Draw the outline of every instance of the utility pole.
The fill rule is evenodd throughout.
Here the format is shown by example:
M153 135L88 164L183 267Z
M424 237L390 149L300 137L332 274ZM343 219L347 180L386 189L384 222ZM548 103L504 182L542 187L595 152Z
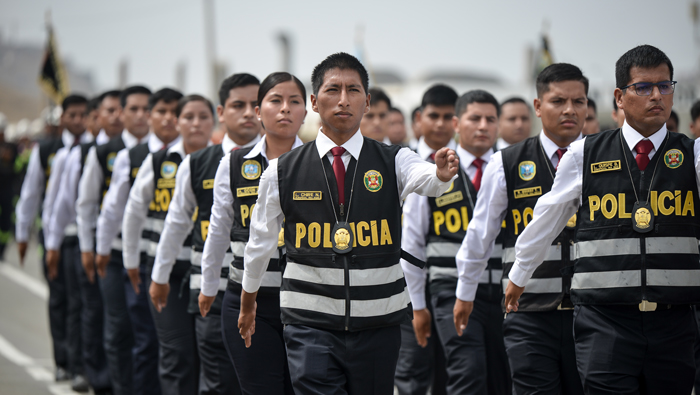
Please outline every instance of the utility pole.
M218 73L216 49L216 32L214 10L214 0L203 0L204 28L205 50L206 67L209 74L209 97L213 99L217 97Z
M291 66L291 42L289 34L286 32L279 32L277 37L281 47L281 70L287 72L292 73Z

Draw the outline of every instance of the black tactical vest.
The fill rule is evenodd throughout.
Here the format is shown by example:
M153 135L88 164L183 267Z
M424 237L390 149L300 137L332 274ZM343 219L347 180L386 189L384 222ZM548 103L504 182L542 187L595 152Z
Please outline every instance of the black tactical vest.
M42 140L38 143L39 155L40 163L45 175L47 182L51 174L51 170L54 156L58 150L64 146L62 139L60 137L56 138L51 138Z
M80 145L81 155L80 162L81 160L81 167L80 174L82 175L87 158L90 148L94 147L98 144L94 140L93 141L85 143L81 143Z
M508 281L508 274L515 260L515 245L517 239L533 216L533 211L538 199L551 190L555 172L550 160L545 154L538 135L501 150L507 187L508 205L505 219L506 225L503 243L503 262L504 268L503 287L504 291ZM519 311L546 311L571 307L568 295L571 282L571 274L563 274L562 269L566 272L571 270L573 252L574 224L573 220L558 236L549 248L544 261L535 271L519 301Z
M129 150L130 170L129 176L130 178L130 184L132 187L136 177L139 169L141 165L150 152L148 147L148 143L143 143L137 145Z
M96 147L96 156L103 173L103 182L101 188L101 194L102 198L100 202L100 211L104 201L104 197L109 187L115 159L119 151L126 148L123 140L120 135L114 138L113 138L107 143ZM115 249L113 243L111 254L114 259L122 260L122 254L121 249ZM115 238L118 244L121 245L121 231Z
M574 304L638 304L643 301L667 304L688 304L700 302L700 265L698 259L699 214L695 210L698 205L698 188L694 163L694 141L680 133L667 133L666 140L654 154L645 171L640 171L633 154L622 136L621 130L617 129L587 137L584 145L582 203L578 220L575 273L572 280L571 297ZM654 224L649 222L650 216L634 210L634 201L646 202L648 197ZM632 221L635 217L638 223L650 227L649 233L639 233L632 229Z

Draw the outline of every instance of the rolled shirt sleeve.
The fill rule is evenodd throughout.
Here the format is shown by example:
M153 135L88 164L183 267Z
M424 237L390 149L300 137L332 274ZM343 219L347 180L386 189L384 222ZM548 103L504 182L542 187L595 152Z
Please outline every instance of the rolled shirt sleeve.
M16 230L15 237L18 242L27 242L29 238L29 231L38 211L41 200L41 196L44 192L46 177L42 168L39 153L39 146L37 143L32 150L30 157L26 175L20 193L20 198L16 207Z
M426 261L426 236L428 232L430 210L427 197L416 195L418 194L410 194L406 199L403 206L403 219L401 248L405 251L422 261ZM417 267L401 258L401 265L404 272L412 304L413 310L421 310L427 307L425 296L426 271Z
M100 203L102 199L101 192L102 184L104 180L104 175L98 160L95 147L91 147L88 153L83 172L78 185L78 195L76 205L77 220L80 249L83 252L89 252L93 251L95 244L93 230L96 226Z

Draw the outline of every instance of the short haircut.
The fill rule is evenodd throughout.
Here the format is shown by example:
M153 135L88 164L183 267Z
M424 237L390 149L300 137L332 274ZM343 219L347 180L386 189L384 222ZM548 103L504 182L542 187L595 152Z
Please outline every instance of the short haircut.
M400 114L405 120L405 117L403 113L400 109L395 107L391 107L389 110L390 113L396 113Z
M260 81L254 76L250 74L246 73L238 73L232 75L228 77L223 81L221 85L218 93L219 97L219 104L223 106L225 105L226 101L229 98L231 89L253 85L260 85Z
M411 113L411 124L414 124L415 122L416 115L420 112L421 112L422 108L421 106L416 106Z
M617 112L618 111L618 107L616 102L616 98L613 97L613 104L614 112Z
M567 63L555 63L548 66L538 75L536 82L536 87L538 98L542 98L545 93L549 91L550 83L569 81L578 81L584 84L586 97L588 94L589 82L578 67Z
M495 108L498 116L500 116L500 106L497 100L493 95L486 91L477 89L478 90L472 90L467 92L461 96L456 100L455 109L455 114L458 118L462 116L466 111L469 104L476 103L492 104Z
M679 119L677 113L673 110L672 109L669 118L675 120L676 124L679 124Z
M597 115L597 107L596 103L592 98L588 97L588 107L594 108L593 109L596 113Z
M203 96L196 94L192 94L183 97L179 100L176 109L176 116L179 118L184 108L187 104L191 102L198 101L203 102L209 109L214 117L214 108L212 104L208 99Z
M427 105L442 106L454 106L458 97L456 91L452 88L443 84L436 84L429 88L423 95L421 105L421 109L425 108Z
M104 99L109 98L107 97L114 98L115 98L119 100L122 92L119 90L112 90L104 92L98 96L98 103L99 101L98 108L103 103Z
M83 105L83 104L87 106L88 101L86 97L78 94L73 94L66 96L63 100L61 106L64 113L71 105Z
M136 86L132 86L125 89L121 92L120 99L120 103L122 107L125 107L127 102L127 98L132 95L137 94L143 94L149 96L153 93L149 89L143 86L137 85Z
M357 58L349 54L343 52L339 52L331 55L326 58L314 68L311 76L312 84L312 88L314 95L318 95L319 89L323 85L325 74L329 71L334 69L347 70L353 70L358 73L365 92L365 93L369 93L369 78L367 70Z
M528 109L529 111L533 111L532 110L530 106L523 98L519 97L511 97L507 99L500 103L500 106L502 109L505 105L510 104L520 103L525 105Z
M90 99L87 104L86 114L88 114L93 111L98 109L100 104L100 100L99 97L95 97L91 99Z
M690 112L691 116L691 121L694 122L700 117L700 100L699 100L695 102L691 108Z
M305 105L307 100L306 96L306 92L304 84L295 76L287 72L274 72L267 76L262 82L258 91L258 100L257 105L260 106L264 98L270 90L280 83L291 81L295 83L299 90L303 99Z
M392 107L391 101L387 94L380 88L376 87L371 87L368 91L371 96L370 99L370 105L376 104L383 101L387 104L388 108Z
M655 68L665 64L668 66L670 73L670 79L673 80L673 67L671 62L664 52L655 47L648 45L640 45L628 51L617 60L615 67L616 87L620 89L628 85L631 80L631 68L636 67L647 69Z
M150 96L148 106L150 111L151 110L161 101L165 103L169 103L176 102L182 98L183 94L176 90L169 88L164 88L157 91Z

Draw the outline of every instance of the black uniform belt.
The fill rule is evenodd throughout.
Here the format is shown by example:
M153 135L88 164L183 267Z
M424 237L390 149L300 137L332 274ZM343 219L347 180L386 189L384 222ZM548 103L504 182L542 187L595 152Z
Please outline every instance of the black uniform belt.
M678 310L690 310L690 304L663 304L645 301L643 301L637 305L605 305L606 308L610 308L623 310L628 311L654 312L655 311Z

